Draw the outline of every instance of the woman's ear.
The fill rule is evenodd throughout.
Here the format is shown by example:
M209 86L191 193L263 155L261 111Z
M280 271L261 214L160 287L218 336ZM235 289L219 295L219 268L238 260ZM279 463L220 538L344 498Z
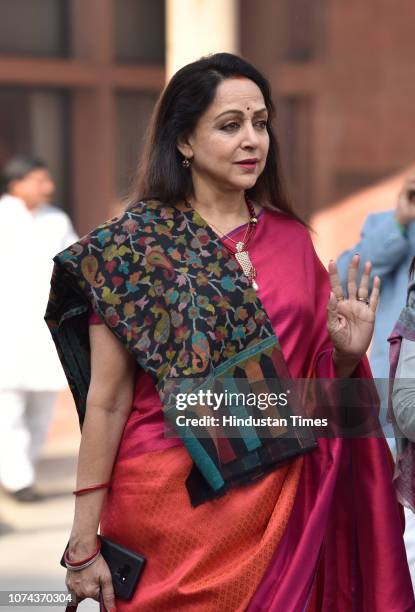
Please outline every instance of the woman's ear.
M191 160L193 157L193 150L186 137L180 137L177 142L177 147L180 153L187 159Z

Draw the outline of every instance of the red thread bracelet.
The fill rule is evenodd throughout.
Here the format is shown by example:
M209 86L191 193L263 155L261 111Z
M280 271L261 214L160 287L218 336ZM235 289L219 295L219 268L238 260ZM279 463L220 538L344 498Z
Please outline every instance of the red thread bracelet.
M77 496L80 495L87 493L91 491L100 490L100 489L109 488L111 482L107 482L107 483L98 484L94 485L90 485L86 487L78 489L73 491L73 494Z
M68 557L68 549L65 551L64 556L64 562L73 567L78 567L87 563L97 556L101 549L101 541L98 537L97 543L97 547L92 555L82 560L78 561L71 561Z

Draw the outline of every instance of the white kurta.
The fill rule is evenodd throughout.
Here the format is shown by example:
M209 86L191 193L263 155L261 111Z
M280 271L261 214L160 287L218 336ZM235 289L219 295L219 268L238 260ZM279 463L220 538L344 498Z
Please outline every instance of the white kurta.
M0 197L0 390L16 389L30 391L47 391L60 390L67 385L52 339L43 318L48 298L54 255L74 242L78 239L70 220L66 213L53 206L45 205L31 213L20 199L7 195Z

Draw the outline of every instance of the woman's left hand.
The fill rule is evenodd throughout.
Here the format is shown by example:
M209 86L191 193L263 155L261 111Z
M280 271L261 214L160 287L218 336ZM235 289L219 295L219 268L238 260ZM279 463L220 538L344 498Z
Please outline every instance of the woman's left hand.
M356 282L357 271L359 264L359 255L354 255L348 268L347 285L348 296L344 295L340 282L335 261L329 261L329 273L331 289L330 299L327 308L328 313L327 322L329 334L338 358L358 362L368 349L373 333L377 305L379 300L380 278L375 276L371 292L369 296L369 279L371 268L371 262L365 263L359 287Z

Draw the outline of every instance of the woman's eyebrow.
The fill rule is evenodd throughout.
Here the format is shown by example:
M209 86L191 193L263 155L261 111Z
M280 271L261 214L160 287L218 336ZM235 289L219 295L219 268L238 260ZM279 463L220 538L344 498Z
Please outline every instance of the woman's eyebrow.
M238 109L232 109L225 111L216 116L215 119L216 120L227 114L236 114L242 116L244 115L243 111L242 111ZM267 109L268 108L264 107L254 112L254 116L267 112Z

